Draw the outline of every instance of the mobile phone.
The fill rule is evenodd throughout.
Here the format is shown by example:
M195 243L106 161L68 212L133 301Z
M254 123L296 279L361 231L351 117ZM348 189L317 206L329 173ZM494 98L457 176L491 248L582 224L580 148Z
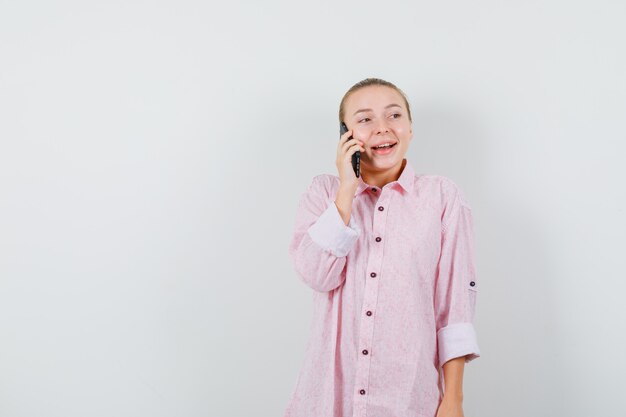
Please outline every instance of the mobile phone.
M354 170L355 174L357 178L360 176L360 151L358 150L353 154L352 155L352 166ZM340 137L348 131L348 129L344 122L340 122ZM349 139L353 138L351 135Z

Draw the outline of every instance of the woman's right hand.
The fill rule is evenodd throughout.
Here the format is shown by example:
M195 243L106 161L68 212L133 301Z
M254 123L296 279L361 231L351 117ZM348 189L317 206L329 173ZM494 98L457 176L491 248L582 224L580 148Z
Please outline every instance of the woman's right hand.
M357 150L362 152L366 151L363 147L363 142L355 138L349 139L352 134L353 130L349 130L341 136L339 142L337 149L337 156L336 163L339 174L341 185L349 188L356 189L358 185L358 180L352 166L352 156Z

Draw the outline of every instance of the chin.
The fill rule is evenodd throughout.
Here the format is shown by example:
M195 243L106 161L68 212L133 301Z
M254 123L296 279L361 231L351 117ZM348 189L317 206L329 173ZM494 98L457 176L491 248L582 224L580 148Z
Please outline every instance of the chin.
M403 158L398 159L394 158L393 160L381 161L378 162L373 164L371 163L361 164L366 166L366 168L373 170L382 170L394 168L397 164L402 162Z

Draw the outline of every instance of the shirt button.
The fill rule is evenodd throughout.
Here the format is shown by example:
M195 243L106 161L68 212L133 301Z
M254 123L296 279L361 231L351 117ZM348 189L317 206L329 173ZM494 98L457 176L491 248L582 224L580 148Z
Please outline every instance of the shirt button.
M371 311L367 311L366 314L367 316L371 316L372 314L372 312Z
M364 395L365 394L365 390L363 389L362 389L359 391L361 395Z
M379 206L378 209L379 211L383 211L384 209L384 207L383 206Z
M368 353L368 350L364 350L361 352L365 355L369 354Z
M369 275L372 277L376 277L377 274L374 272L373 272Z
M376 239L376 242L380 242L382 240L381 237L376 237L375 241Z
M375 192L378 190L375 188L370 189L374 192Z
M471 281L470 284L470 286L473 286L471 287L475 286L475 282L473 281Z

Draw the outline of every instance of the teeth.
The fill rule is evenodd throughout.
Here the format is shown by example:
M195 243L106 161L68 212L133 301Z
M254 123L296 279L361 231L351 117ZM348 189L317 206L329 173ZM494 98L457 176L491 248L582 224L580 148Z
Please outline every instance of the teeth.
M377 149L386 147L390 147L392 145L389 143L385 143L385 144L377 146L374 148Z

